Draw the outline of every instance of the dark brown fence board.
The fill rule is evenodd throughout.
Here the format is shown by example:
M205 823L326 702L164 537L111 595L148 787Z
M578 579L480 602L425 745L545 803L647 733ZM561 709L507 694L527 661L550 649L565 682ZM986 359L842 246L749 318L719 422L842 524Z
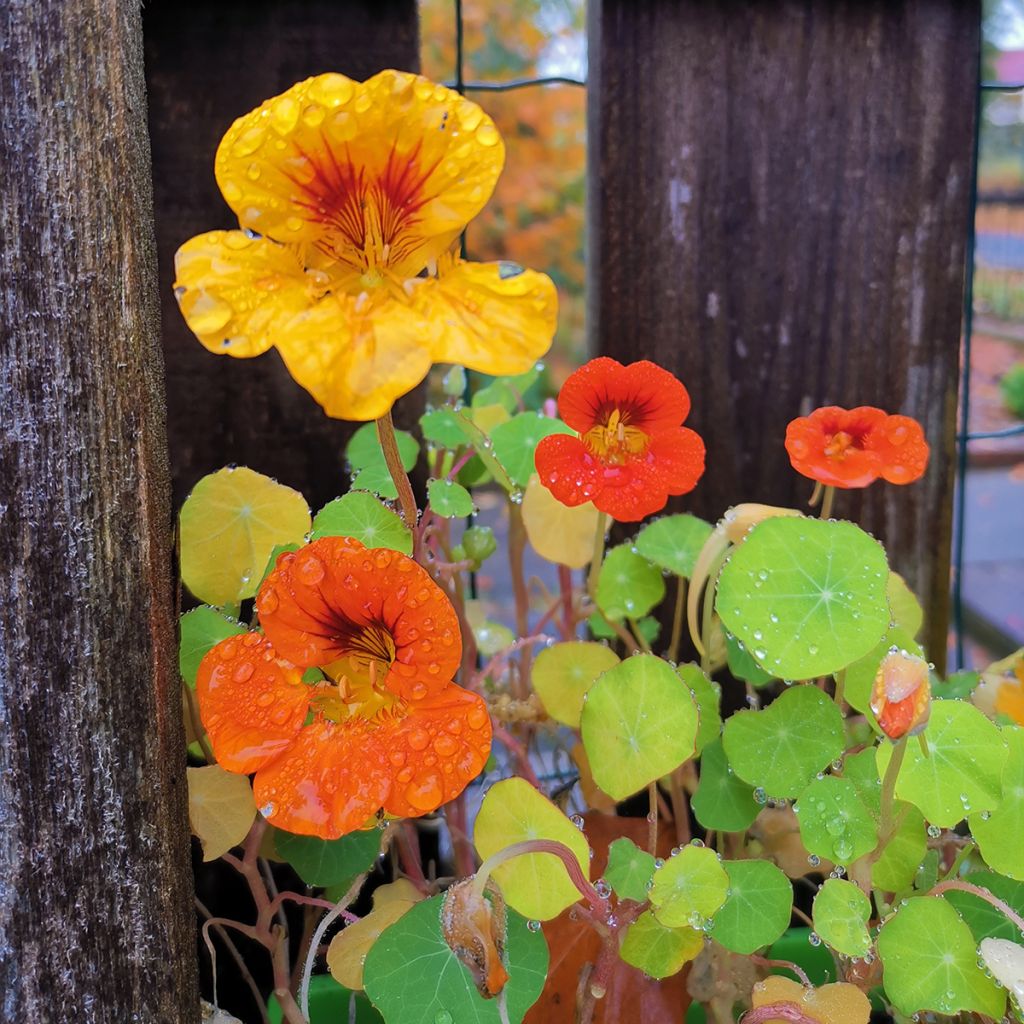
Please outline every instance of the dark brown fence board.
M820 404L872 404L922 420L934 454L925 480L904 488L883 484L839 496L835 514L859 519L890 546L893 563L923 597L928 617L927 644L933 659L942 662L946 639L957 372L978 68L980 16L978 0L719 0L592 0L590 143L590 323L597 350L627 361L646 355L678 373L693 393L692 422L708 445L708 473L695 492L677 503L710 517L743 499L790 505L806 501L812 484L791 471L783 445L786 422Z

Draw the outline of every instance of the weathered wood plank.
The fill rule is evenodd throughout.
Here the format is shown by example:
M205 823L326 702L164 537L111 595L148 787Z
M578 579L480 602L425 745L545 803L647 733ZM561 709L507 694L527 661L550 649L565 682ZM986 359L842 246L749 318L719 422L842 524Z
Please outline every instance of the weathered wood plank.
M199 1016L180 703L171 605L169 493L139 6L126 0L11 0L0 7L0 164L5 170L0 199L0 482L0 753L0 1019L23 1024L88 1021L92 1024L183 1024Z
M889 545L894 563L926 601L928 651L941 663L946 637L958 353L978 67L980 10L978 0L734 0L595 0L592 8L590 142L590 261L591 327L598 351L627 360L646 354L678 373L693 393L692 425L705 437L709 454L708 475L682 504L711 517L741 499L791 505L806 500L811 484L792 473L782 444L788 420L820 404L872 404L922 420L934 453L926 479L905 489L878 483L866 492L840 495L836 514L859 519Z
M236 226L232 213L219 194L213 174L214 153L223 134L232 121L303 78L335 70L361 81L384 68L419 69L416 0L350 0L346 3L257 0L156 0L145 5L144 18L164 351L167 366L168 428L175 505L180 503L199 477L232 461L255 468L303 491L316 507L344 490L342 450L354 427L325 417L317 404L292 379L274 350L253 361L209 355L187 330L172 294L174 252L183 241L203 231ZM402 426L403 405L413 414L420 400L414 396L399 405L396 417Z

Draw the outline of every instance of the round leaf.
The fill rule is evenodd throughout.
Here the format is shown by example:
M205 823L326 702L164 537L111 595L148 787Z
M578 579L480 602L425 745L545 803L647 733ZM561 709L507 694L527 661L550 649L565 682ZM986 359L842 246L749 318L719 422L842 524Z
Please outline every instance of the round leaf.
M817 933L828 945L841 954L853 957L863 957L871 948L871 938L867 926L871 913L871 902L856 884L845 880L829 878L818 891L813 901L813 921Z
M660 568L686 578L692 576L697 557L713 529L710 523L690 514L681 514L661 517L643 528L636 537L635 545L638 553Z
M194 688L199 665L204 655L217 644L231 636L245 632L246 628L237 621L226 616L216 609L208 606L202 606L180 616L179 667L181 675L188 685Z
M356 431L346 447L345 454L353 473L352 490L366 490L392 500L397 497L397 491L386 463L375 423L367 423ZM411 470L418 458L419 447L414 437L406 431L396 430L396 441L402 466L407 471Z
M204 861L212 861L244 841L250 830L256 815L256 808L251 785L247 776L228 772L217 765L187 768L189 816L193 833L201 840Z
M623 961L641 970L649 977L657 979L666 978L678 972L684 964L694 959L704 947L703 933L690 927L676 928L665 927L650 911L646 911L629 926L619 951Z
M429 481L427 487L428 500L432 511L444 518L467 518L475 512L475 504L469 491L460 484L446 479L435 479Z
M607 554L600 570L596 596L597 604L610 619L639 618L645 615L661 602L665 594L665 583L660 571L643 558L632 551L628 544L612 548Z
M657 919L668 927L702 927L706 919L713 917L726 901L729 887L729 877L715 853L706 847L687 845L667 860L654 872L653 883L648 895Z
M721 689L717 682L712 681L694 662L678 666L677 672L689 689L698 709L699 717L699 726L696 741L696 753L699 755L707 744L719 738L722 725L720 714Z
M655 858L649 853L640 849L629 838L621 837L611 843L608 850L608 860L604 875L605 881L612 886L613 890L620 899L630 899L641 903L647 899L647 886L653 875L655 868Z
M995 1019L1002 1017L1005 1006L1005 993L978 967L975 941L968 927L949 903L942 899L927 897L910 898L882 927L877 939L877 949L884 969L883 982L888 999L900 1013L907 1016L926 1010L951 1015L961 1010L981 1013Z
M560 842L574 854L584 875L589 876L590 851L586 837L554 804L522 778L514 777L496 783L485 795L474 827L474 843L480 856L484 860L514 843L529 840L542 839ZM554 854L536 853L516 857L496 868L492 876L499 886L508 905L531 919L549 920L580 899L579 891L569 878L564 863Z
M349 881L372 866L380 851L381 834L375 827L367 830L354 832L335 840L324 840L317 837L293 834L281 831L276 836L275 844L278 855L289 863L307 885L326 887Z
M1002 730L1007 743L1008 755L1003 770L1001 803L992 811L983 811L970 815L969 822L971 831L987 864L996 871L1017 881L1024 881L1024 850L1021 845L1024 834L1024 728L1009 727Z
M523 412L494 427L490 434L495 454L505 468L513 484L524 488L535 471L534 454L538 443L545 437L557 434L574 434L575 432L559 419L532 412Z
M364 990L389 1024L499 1024L502 1020L497 1000L485 1000L479 993L467 968L457 959L442 935L440 918L444 894L440 894L415 906L382 933L369 951L363 969ZM541 993L548 968L548 948L542 932L529 930L525 920L513 911L508 914L505 960L509 976L505 994L509 1022L519 1022Z
M889 572L884 550L873 538L852 523L775 516L758 524L732 554L718 578L716 608L726 628L741 640L761 666L782 678L805 679L833 673L865 655L876 645L890 623L886 587Z
M690 804L698 821L706 829L739 832L746 830L754 821L761 809L761 805L754 799L753 788L739 779L730 767L721 740L717 739L704 748L701 755L699 784Z
M729 894L727 900L715 915L713 937L720 945L734 952L746 955L774 942L781 937L790 923L793 901L793 890L790 881L778 867L766 860L725 861L729 882Z
M597 785L616 800L622 800L670 772L694 755L699 713L688 688L668 663L652 655L639 655L627 659L601 675L587 693L581 718L582 738Z
M992 811L1002 800L1002 775L1006 754L1005 742L999 729L978 709L962 701L934 701L924 735L928 748L927 756L916 741L910 742L896 782L896 796L917 806L929 822L942 827L952 827L972 812ZM883 778L892 752L892 745L884 742L877 751L879 773Z
M533 665L531 677L534 689L550 716L557 721L578 729L585 695L599 676L619 663L620 659L608 646L594 642L572 641L549 646L539 653Z
M890 606L892 623L906 631L912 637L917 635L923 623L923 611L919 602L901 575L891 571L887 581L887 596Z
M592 559L600 514L593 504L588 502L576 507L568 507L559 502L541 482L535 474L530 479L525 491L522 504L523 523L531 546L544 559L576 569L585 567Z
M304 498L300 493L246 467L229 467L203 477L186 500L180 513L181 574L183 582L199 600L214 605L236 604L255 595L264 568L275 545L302 541L310 528L310 513Z
M1004 938L1014 940L1020 939L1020 931L1002 912L972 893L959 890L947 890L941 897L950 903L969 926L976 941L989 937ZM991 871L978 871L966 875L963 880L984 889L1005 902L1018 914L1024 916L1024 884L1008 879Z
M827 776L813 781L800 796L793 809L799 816L801 839L809 852L839 864L848 864L874 849L878 841L876 826L870 811L858 794L855 784L849 779Z
M817 773L842 754L844 747L843 717L832 700L814 686L797 686L784 691L772 704L761 710L744 710L733 715L726 721L723 732L723 743L730 764L740 778L774 797L796 797Z
M420 418L419 422L424 439L429 442L451 450L455 450L468 444L469 440L463 428L461 420L451 407L445 406L424 413Z
M927 850L927 838L924 818L916 807L897 801L896 811L900 824L879 858L871 867L871 883L879 889L896 893L909 889L913 884Z
M412 534L403 522L399 515L384 505L371 494L365 491L353 491L330 502L318 512L313 522L312 540L330 536L347 536L355 538L368 548L388 548L411 556L413 548Z

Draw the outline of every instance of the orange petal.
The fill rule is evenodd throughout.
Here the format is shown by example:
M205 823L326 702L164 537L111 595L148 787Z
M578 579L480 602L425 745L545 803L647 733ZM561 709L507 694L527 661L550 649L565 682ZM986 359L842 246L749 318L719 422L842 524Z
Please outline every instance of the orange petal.
M896 484L908 484L918 479L926 472L929 456L929 448L920 423L910 417L890 414L872 436L872 447L878 454L882 462L881 474L886 481Z
M433 361L458 364L492 375L512 375L525 372L548 351L554 336L557 319L557 294L553 283L547 276L511 263L477 263L457 262L454 268L434 278L417 281L412 300L428 319L442 325Z
M188 326L206 348L215 353L245 358L260 355L276 342L291 319L310 306L313 281L306 276L294 250L265 239L251 237L242 231L213 231L195 237L186 242L175 255L175 295Z
M394 784L384 806L387 813L399 816L414 817L427 813L455 798L482 770L490 753L492 728L486 705L478 695L452 684L438 695L410 705L407 715L401 719L395 719L381 727L382 741L387 750L394 777Z
M291 375L323 408L329 417L360 421L375 419L385 414L398 398L414 389L428 374L441 325L430 321L410 305L404 291L399 298L386 283L355 294L342 291L332 292L289 322L287 333L276 338L277 347Z
M881 729L890 740L895 740L907 734L919 731L926 725L930 710L930 691L929 668L924 659L893 648L888 652L881 662L873 684L870 705Z
M301 680L301 674L295 667L280 658L268 639L255 632L241 637L231 637L219 643L206 654L200 663L196 684L202 722L207 731L218 763L230 771L248 774L274 760L293 743L307 715L311 691Z
M535 451L535 464L540 480L561 503L570 507L576 507L592 500L601 488L603 467L599 460L590 453L582 441L577 437L562 434L548 436L539 442Z
M254 781L254 794L257 805L270 823L288 832L334 839L361 828L381 807L390 790L392 770L374 732L362 718L351 718L339 723L322 720L305 727L285 754L257 772Z
M365 653L365 631L377 629L386 632L394 644L394 659L384 685L403 698L417 700L446 688L460 664L462 649L457 616L447 596L423 568L406 555L387 549L367 549L353 538L329 537L316 540L293 553L284 553L262 586L256 604L264 630L281 652L302 667L325 666L354 653Z
M867 446L868 440L885 420L886 414L881 410L870 407L861 407L851 410L833 406L819 408L806 417L794 419L787 427L785 446L794 470L827 486L842 488L858 488L867 486L876 480L881 470L881 461L877 453ZM848 433L855 442L839 457L832 457L825 451L834 435L841 432Z
M560 414L568 425L583 434L614 409L629 410L629 424L641 430L648 435L678 426L685 420L690 408L690 399L685 386L669 372L651 361L643 360L625 366L608 357L599 357L588 362L569 377L560 391L558 401Z
M314 243L337 259L361 269L385 265L410 278L444 250L491 196L504 159L504 147L492 120L474 103L444 87L409 73L387 70L360 84L334 72L304 80L233 123L217 151L215 170L221 191L243 226L281 241Z

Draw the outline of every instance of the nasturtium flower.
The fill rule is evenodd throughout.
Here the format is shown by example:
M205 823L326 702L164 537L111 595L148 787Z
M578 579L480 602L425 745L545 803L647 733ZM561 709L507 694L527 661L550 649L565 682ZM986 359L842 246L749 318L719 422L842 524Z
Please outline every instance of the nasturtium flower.
M927 467L929 450L921 425L911 417L889 414L875 407L864 406L847 410L833 405L814 410L809 416L793 419L787 428L785 445L792 465L799 473L824 485L841 488L864 488L880 477L893 484L908 484L920 478Z
M293 377L334 417L357 420L377 419L424 378L433 362L451 362L499 376L524 372L551 346L558 302L550 278L508 262L466 263L456 255L457 237L490 198L504 161L504 145L492 120L473 102L422 77L388 69L360 84L334 72L306 79L233 123L217 150L214 173L225 200L238 217L241 230L207 232L186 242L177 252L175 292L187 324L210 352L248 358L276 347Z
M682 383L661 367L645 359L625 366L613 359L601 356L588 362L569 377L559 393L558 405L561 418L580 436L552 435L538 443L534 460L541 481L562 504L573 507L592 501L597 509L620 521L636 521L663 508L670 495L681 495L693 489L704 471L704 444L697 433L681 425L690 411L690 396Z
M255 775L253 788L257 806L270 822L286 831L332 839L361 827L381 809L392 816L419 817L457 796L482 769L490 752L491 722L482 698L451 682L462 656L458 617L447 597L422 567L400 552L367 548L351 537L327 537L281 555L256 596L261 630L221 641L202 659L197 679L200 713L218 763L229 771ZM307 684L302 677L312 668L321 679Z
M926 725L929 717L931 697L928 663L921 658L893 647L882 659L874 681L870 702L870 706L884 734L891 740L896 740L905 735L919 733Z

